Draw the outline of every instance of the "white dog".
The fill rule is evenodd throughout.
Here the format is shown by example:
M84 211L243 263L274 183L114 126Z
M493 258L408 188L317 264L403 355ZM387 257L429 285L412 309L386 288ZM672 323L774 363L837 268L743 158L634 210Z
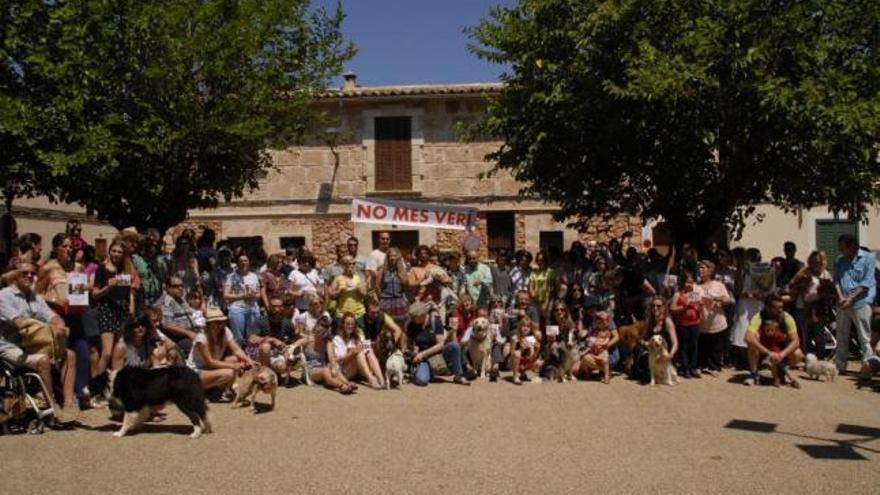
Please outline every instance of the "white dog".
M293 371L301 370L302 374L302 382L306 383L307 385L312 386L313 384L306 366L305 357L302 347L299 345L287 345L283 351L283 355L287 362L288 366L288 377L292 377Z
M820 376L825 376L826 381L834 381L834 380L838 373L836 366L830 361L819 360L813 353L808 353L805 358L805 370L809 378L818 381Z
M678 384L678 377L675 369L664 338L659 334L651 337L647 342L647 346L649 353L649 366L651 378L650 384L653 385L659 384L674 385Z
M392 386L392 381L394 381L398 389L402 386L404 378L405 362L403 354L401 350L397 349L387 358L385 366L386 374L386 386L389 390Z
M472 324L469 341L467 343L467 352L474 369L479 376L486 377L491 367L491 340L489 335L491 326L489 320L484 317L478 317Z

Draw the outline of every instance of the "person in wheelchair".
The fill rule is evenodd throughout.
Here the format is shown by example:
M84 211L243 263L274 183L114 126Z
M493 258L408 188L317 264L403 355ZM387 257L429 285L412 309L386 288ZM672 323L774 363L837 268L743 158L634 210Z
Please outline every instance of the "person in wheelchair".
M73 351L57 345L66 341L67 329L62 319L50 309L44 299L33 291L33 283L37 274L36 266L30 263L22 263L17 268L13 283L0 291L0 359L14 366L30 368L38 373L49 391L54 391L54 381L51 366L54 357L60 371L64 412L75 414L76 404L74 392L75 358ZM41 339L46 340L54 340L55 344L49 346L59 349L55 357L46 352L29 352L25 350L32 346L35 335L40 335L40 324L49 326L52 334L51 339L46 339L46 330L42 330ZM57 418L61 421L71 414L57 414ZM56 411L54 397L46 397Z

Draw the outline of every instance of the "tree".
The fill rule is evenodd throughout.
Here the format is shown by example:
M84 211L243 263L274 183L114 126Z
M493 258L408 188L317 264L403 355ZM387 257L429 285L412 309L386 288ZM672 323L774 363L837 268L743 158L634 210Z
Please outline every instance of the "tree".
M472 132L498 136L505 143L488 157L526 184L521 193L560 204L559 216L582 226L590 217L637 213L647 218L663 216L676 244L702 242L725 225L739 232L758 204L774 204L787 211L827 204L833 210L864 220L868 207L880 198L878 139L880 135L880 3L875 1L657 0L522 0L516 7L492 9L489 17L470 30L476 55L508 66L505 90L491 102L486 118Z
M28 80L47 80L40 102L42 111L63 103L55 112L53 135L61 134L65 140L46 140L36 131L24 139L53 173L40 175L41 189L58 191L60 199L78 203L116 227L156 227L163 230L182 221L189 209L211 207L254 188L272 165L267 149L302 140L317 122L310 103L353 54L353 47L342 39L340 26L344 16L339 6L332 15L321 9L312 9L308 0L160 0L151 2L78 0L56 2L13 0L18 6L32 8L26 15L44 20L39 39L30 39L18 57L14 70Z

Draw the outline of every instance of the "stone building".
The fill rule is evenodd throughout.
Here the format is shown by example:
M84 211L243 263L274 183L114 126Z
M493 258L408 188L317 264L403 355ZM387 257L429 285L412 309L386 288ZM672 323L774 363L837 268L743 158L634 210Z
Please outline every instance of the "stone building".
M332 257L334 246L354 234L365 252L372 248L377 231L390 230L393 244L407 250L420 244L435 245L442 250L460 249L464 231L350 223L351 201L353 197L371 197L470 206L479 209L478 229L483 257L498 249L567 248L574 239L603 239L632 229L635 233L634 242L639 242L641 221L623 217L611 223L598 222L589 232L580 233L552 220L553 206L535 200L517 200L519 184L505 171L488 178L479 178L493 166L483 158L501 144L497 141L462 143L457 131L459 124L471 122L486 110L486 97L501 90L499 83L358 87L353 75L347 76L344 88L327 93L315 104L336 123L323 141L271 152L277 169L267 175L253 194L211 210L192 211L188 225L209 225L234 242L247 242L249 238L260 235L269 253L290 245L309 245L322 260Z

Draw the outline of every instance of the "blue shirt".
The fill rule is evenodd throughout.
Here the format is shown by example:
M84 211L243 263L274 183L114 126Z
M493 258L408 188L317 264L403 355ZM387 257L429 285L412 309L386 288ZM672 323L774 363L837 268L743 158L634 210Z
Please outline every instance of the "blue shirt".
M859 298L853 301L852 305L854 309L862 307L873 301L876 295L876 283L874 275L875 258L872 252L864 248L860 248L853 259L842 256L838 258L835 264L835 283L840 287L844 297L851 297L860 286L866 289Z

